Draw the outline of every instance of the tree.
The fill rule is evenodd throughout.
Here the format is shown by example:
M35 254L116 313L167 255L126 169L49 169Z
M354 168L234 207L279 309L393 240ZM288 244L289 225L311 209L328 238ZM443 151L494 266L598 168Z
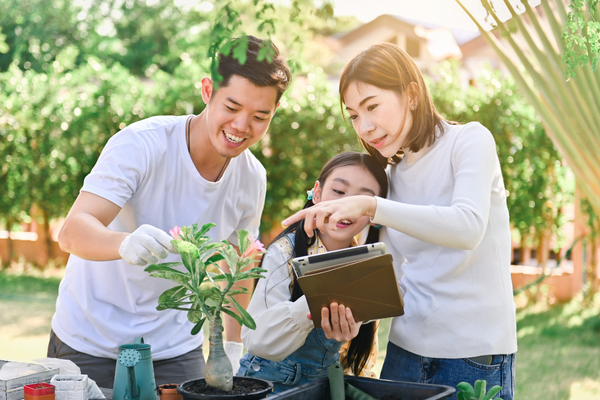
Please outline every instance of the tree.
M573 200L573 189L567 184L566 179L569 169L562 165L562 157L547 135L533 108L520 93L512 77L501 78L499 71L485 70L474 86L462 87L458 77L458 64L446 61L440 64L438 72L441 78L429 84L435 105L445 118L461 122L470 121L478 121L490 130L495 139L507 195L507 205L510 212L511 225L519 234L522 248L536 246L547 246L553 233L560 236L560 226L566 221L562 211L563 205ZM548 252L538 251L540 255Z
M307 60L322 53L315 44L304 55L305 45L323 32L330 34L336 27L328 1L315 8L310 0L295 0L289 6L262 1L227 0L210 9L208 2L176 2L172 0L142 1L93 0L85 3L37 0L6 0L0 7L4 12L0 17L7 44L0 41L0 77L0 157L1 161L0 182L10 190L0 192L0 222L9 228L26 218L34 204L47 224L52 219L65 215L108 139L128 124L153 115L200 113L205 108L201 100L200 80L211 72L210 43L225 44L227 39L249 33L264 37L273 36L282 51L291 56L294 73L293 86L283 99L286 105L278 111L267 135L270 145L259 145L251 149L269 170L269 186L264 216L263 231L277 224L290 208L295 211L303 202L304 194L322 166L336 152L354 147L344 143L357 143L340 118L339 103L321 70L310 66ZM240 48L233 47L228 50L243 54L243 40ZM345 21L343 26L350 26L354 21ZM298 27L290 30L290 21ZM212 51L224 50L217 46Z
M73 47L68 47L58 55L48 72L23 71L12 65L0 77L3 86L2 97L0 132L6 139L0 146L0 155L5 154L1 178L10 190L0 194L0 203L5 204L0 210L0 216L9 228L35 205L43 219L39 223L43 227L47 244L47 255L51 256L49 225L51 219L64 216L75 199L85 177L95 162L107 139L119 129L120 115L125 114L122 109L135 110L129 75L125 70L114 67L109 71L92 59L84 65L74 66L79 52Z
M540 7L534 9L526 2L517 1L515 6L508 0L493 2L487 0L481 1L488 14L487 19L505 40L507 47L494 35L488 31L460 1L456 0L476 24L484 37L500 57L514 78L519 89L533 106L545 125L547 133L573 170L582 191L590 201L596 215L600 215L600 136L598 128L600 124L600 73L597 69L600 38L597 22L599 16L596 1L571 1L571 13L568 12L562 0L542 1ZM500 21L497 11L501 6L510 12L511 18L505 22ZM590 61L592 68L582 64ZM516 55L517 59L511 57L510 50ZM562 63L564 54L567 64ZM586 21L583 16L592 19ZM563 27L567 28L563 36Z
M322 69L307 66L296 77L292 87L282 97L280 106L265 137L252 150L267 170L267 196L261 226L263 233L279 225L283 219L302 208L306 200L306 191L312 188L321 169L330 158L342 151L360 151L361 148L353 128L345 123L339 103L339 96L334 94L332 86L327 80Z

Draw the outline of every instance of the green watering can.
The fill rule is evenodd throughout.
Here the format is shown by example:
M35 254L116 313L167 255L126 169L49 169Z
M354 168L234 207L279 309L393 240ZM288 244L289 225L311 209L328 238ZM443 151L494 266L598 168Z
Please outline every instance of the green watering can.
M154 372L151 355L151 345L145 344L142 337L136 337L133 344L125 344L119 346L118 356L116 366L112 400L157 400L157 396Z

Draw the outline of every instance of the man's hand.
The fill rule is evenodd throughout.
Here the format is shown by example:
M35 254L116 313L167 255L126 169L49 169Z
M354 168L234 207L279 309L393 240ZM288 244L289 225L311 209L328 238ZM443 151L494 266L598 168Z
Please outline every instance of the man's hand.
M168 252L176 253L175 249L171 244L172 237L163 231L148 224L144 224L138 228L124 239L119 248L119 253L124 260L130 264L143 266L156 263L161 259L167 258Z

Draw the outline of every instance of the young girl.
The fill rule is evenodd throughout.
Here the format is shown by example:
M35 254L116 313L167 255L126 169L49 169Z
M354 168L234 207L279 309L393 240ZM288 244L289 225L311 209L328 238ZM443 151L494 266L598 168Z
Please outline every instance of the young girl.
M386 43L372 46L355 57L344 69L339 83L341 100L365 149L384 166L389 166L390 191L387 199L364 196L356 196L320 203L289 218L284 224L304 219L306 233L311 236L314 228L335 230L339 221L369 216L373 223L385 225L382 238L393 257L405 301L405 315L393 319L386 356L381 375L383 379L440 384L454 387L463 380L472 384L477 380L486 379L488 387L499 385L503 387L498 396L506 400L514 398L515 356L517 348L515 308L510 273L511 238L506 196L494 139L489 130L478 123L456 124L445 121L435 109L422 75L410 56L396 45Z
M292 270L291 258L321 253L357 245L355 238L369 223L369 217L360 217L340 220L335 231L328 228L320 230L310 239L304 231L304 220L287 227L273 242L261 263L267 271L265 278L259 280L248 308L256 323L256 330L242 328L242 340L248 352L241 358L238 376L250 376L274 381L274 393L286 390L293 386L327 377L327 370L330 365L340 360L340 350L345 342L352 340L344 349L341 363L349 373L356 375L364 374L376 340L376 323L361 324L353 319L351 310L336 302L322 309L322 329L314 328L307 302ZM387 179L384 169L368 154L349 152L340 154L330 160L323 168L305 206L310 207L321 202L357 195L386 197L387 191ZM371 243L378 241L379 232L370 226L366 242Z

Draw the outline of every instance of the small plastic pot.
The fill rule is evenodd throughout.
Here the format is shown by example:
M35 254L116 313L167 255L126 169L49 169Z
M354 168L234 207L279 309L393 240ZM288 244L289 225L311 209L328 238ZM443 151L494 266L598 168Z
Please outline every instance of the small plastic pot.
M163 384L158 386L158 392L160 400L183 400L183 399L182 395L178 393L177 388L178 384Z
M41 382L43 383L30 384L24 386L24 400L55 400L55 386L47 383Z

